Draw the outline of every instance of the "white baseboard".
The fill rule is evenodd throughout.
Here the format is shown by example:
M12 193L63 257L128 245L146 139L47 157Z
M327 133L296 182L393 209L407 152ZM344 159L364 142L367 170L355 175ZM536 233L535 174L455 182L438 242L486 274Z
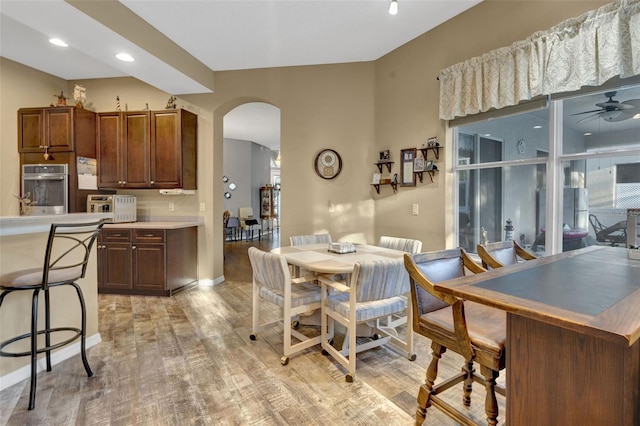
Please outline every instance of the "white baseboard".
M223 274L222 276L218 277L213 280L209 279L200 279L199 281L199 285L206 286L214 286L222 283L226 280L225 279Z
M30 377L31 368L29 364L0 377L0 391L1 391L21 381ZM51 354L51 360L52 366L58 364L63 361L80 353L80 341L78 341L66 346L59 350ZM102 342L100 332L93 335L86 338L86 349L90 348ZM37 363L37 372L46 371L46 358L42 354Z

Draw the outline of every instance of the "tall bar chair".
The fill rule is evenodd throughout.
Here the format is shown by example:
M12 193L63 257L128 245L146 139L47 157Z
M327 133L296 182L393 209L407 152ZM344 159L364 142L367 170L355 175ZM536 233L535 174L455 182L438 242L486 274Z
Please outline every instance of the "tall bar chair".
M35 405L38 354L46 353L46 370L51 372L51 351L62 347L80 339L82 362L89 378L93 375L87 360L85 344L86 330L86 309L82 291L76 281L84 277L92 247L105 221L97 221L89 223L52 224L50 229L42 267L17 271L0 276L0 308L7 294L22 291L31 291L32 295L30 332L17 336L0 343L0 357L14 357L31 356L29 411L33 409ZM76 291L81 309L81 320L80 328L73 326L51 327L51 315L50 290L63 286L72 286ZM44 292L45 299L44 314L45 323L43 329L38 330L38 304L40 291ZM30 350L21 352L8 352L5 348L24 339L30 339ZM70 337L65 336L52 344L52 335L59 332L74 334ZM38 338L44 334L44 346L38 346Z

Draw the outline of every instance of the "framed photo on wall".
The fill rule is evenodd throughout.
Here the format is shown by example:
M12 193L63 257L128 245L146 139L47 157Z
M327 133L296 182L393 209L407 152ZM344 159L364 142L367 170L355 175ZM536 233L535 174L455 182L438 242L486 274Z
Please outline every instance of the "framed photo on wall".
M401 179L400 186L416 186L416 180L414 172L414 163L416 155L416 148L410 148L401 150Z
M390 160L390 151L388 150L384 150L379 152L379 162L389 162Z

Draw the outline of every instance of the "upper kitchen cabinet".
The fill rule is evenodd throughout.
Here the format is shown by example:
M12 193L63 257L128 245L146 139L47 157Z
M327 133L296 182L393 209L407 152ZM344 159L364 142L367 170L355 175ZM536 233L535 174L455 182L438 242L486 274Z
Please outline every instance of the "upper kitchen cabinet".
M160 189L174 188L197 189L197 115L185 110L180 110L151 111L151 174L153 183L152 187Z
M180 188L196 190L197 115L178 108L177 110L99 113L97 126L98 162L98 188L163 189Z
M18 149L19 153L40 152L67 152L76 151L77 155L94 158L96 153L86 152L77 152L84 145L77 142L87 140L93 141L95 137L95 113L90 111L68 106L61 107L31 108L22 108L18 110Z

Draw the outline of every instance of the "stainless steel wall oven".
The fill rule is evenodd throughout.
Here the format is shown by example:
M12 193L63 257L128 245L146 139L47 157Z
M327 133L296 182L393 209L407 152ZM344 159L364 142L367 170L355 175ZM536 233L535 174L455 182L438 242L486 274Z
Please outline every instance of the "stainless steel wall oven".
M42 215L65 214L68 212L68 164L26 164L22 166L22 192L23 196L29 195L31 203L30 215Z

